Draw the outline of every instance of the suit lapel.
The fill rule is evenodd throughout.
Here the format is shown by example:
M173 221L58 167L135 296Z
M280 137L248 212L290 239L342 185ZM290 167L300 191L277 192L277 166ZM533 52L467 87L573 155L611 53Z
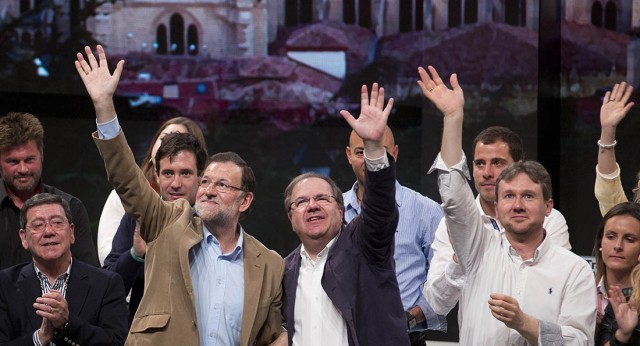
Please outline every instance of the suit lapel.
M79 316L90 292L90 284L88 281L88 274L80 261L74 259L71 268L67 289L66 298L68 305L69 313Z
M297 285L301 261L300 251L302 245L299 245L288 258L289 260L285 260L285 269L283 281L283 312L289 333L289 341L293 337L294 317Z
M31 326L34 330L39 329L42 323L42 318L35 314L35 309L32 307L38 297L42 295L39 279L38 279L32 262L31 264L26 265L21 269L19 277L16 283L17 289L23 301L22 306L27 307L27 312Z
M245 232L243 235L244 237L244 299L242 320L241 345L248 344L255 320L261 296L262 283L264 278L265 264L260 252L257 248L252 237Z

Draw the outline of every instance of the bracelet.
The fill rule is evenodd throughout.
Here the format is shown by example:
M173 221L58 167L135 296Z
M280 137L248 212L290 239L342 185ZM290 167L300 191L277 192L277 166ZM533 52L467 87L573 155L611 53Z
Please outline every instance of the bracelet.
M146 262L145 261L144 257L140 257L136 255L134 251L134 247L132 246L130 250L130 254L133 259L138 262L142 263Z
M597 143L598 147L606 150L614 148L617 144L617 141L615 140L610 144L602 144L600 140L598 140Z

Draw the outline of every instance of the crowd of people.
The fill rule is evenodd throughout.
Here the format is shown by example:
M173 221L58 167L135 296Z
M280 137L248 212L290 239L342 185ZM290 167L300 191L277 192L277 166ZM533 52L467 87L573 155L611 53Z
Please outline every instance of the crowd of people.
M75 66L95 108L97 129L92 136L105 165L108 181L114 188L102 211L96 247L91 235L87 213L80 200L41 181L44 130L35 115L12 112L0 118L0 270L0 344L7 345L407 345L426 345L428 330L447 331L446 315L458 304L460 345L639 345L638 302L640 298L640 193L636 188L633 202L626 200L615 155L615 130L634 105L630 100L634 88L622 81L605 94L600 113L601 127L594 189L603 217L594 238L595 276L589 264L571 251L567 222L553 204L550 175L539 162L526 160L521 138L507 127L493 126L479 132L472 143L471 173L463 149L464 93L454 73L446 84L433 66L418 69L418 84L424 96L443 114L442 145L429 173L436 172L442 204L400 184L395 177L399 150L387 122L394 102L377 83L361 88L361 109L357 117L344 110L339 112L351 128L345 153L356 177L351 189L343 193L329 176L308 172L293 178L284 191L284 209L301 244L284 258L252 236L241 224L254 200L256 181L252 168L234 151L209 155L203 133L196 123L182 116L168 120L159 128L141 165L137 164L118 119L113 99L125 62L120 60L111 72L102 46L78 52ZM475 198L469 183L471 176L477 193Z

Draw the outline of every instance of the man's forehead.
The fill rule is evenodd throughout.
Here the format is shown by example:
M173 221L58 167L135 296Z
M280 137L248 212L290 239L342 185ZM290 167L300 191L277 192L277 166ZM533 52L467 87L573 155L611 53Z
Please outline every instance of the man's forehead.
M500 156L513 162L513 158L511 157L509 145L505 141L498 140L491 143L486 143L479 141L477 142L473 152L474 154L474 160L478 158L479 155L484 157L481 158L487 159L484 156Z
M520 172L508 180L502 179L498 185L498 189L503 190L506 188L511 189L525 190L538 191L542 191L542 185L533 181L526 173Z
M228 178L228 175L232 175L237 174L242 175L242 168L234 163L230 161L223 161L221 162L211 162L205 169L203 173L203 177L211 178L223 176Z
M292 192L292 196L297 196L301 195L310 196L314 196L320 194L329 194L332 192L331 187L328 182L323 179L316 177L310 177L302 180L297 183L294 187Z
M43 218L47 217L56 216L64 216L65 214L63 207L59 204L55 203L49 204L43 204L34 206L30 208L27 212L27 219Z
M159 164L160 170L171 168L170 166L176 162L179 158L182 161L187 161L191 169L195 171L197 170L197 164L195 155L192 151L186 150L180 150L177 154L172 156L168 155L161 158Z

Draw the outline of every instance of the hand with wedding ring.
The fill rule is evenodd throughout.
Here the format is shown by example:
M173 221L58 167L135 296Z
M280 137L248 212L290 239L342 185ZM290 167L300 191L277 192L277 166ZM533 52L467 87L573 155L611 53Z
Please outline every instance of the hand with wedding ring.
M66 300L59 291L52 290L51 291L37 298L33 306L36 310L36 314L50 321L54 328L58 329L62 329L69 320L69 315L68 304Z
M615 128L622 121L634 104L634 102L628 102L633 91L633 87L624 82L614 85L612 90L605 93L600 112L600 120L602 128ZM609 139L611 141L602 144L609 144L614 141Z
M457 78L457 74L453 73L450 78L451 89L447 87L433 66L427 66L428 72L423 67L419 67L418 72L421 79L417 82L424 96L428 99L443 113L445 117L457 115L463 116L464 100L463 91L458 82Z

